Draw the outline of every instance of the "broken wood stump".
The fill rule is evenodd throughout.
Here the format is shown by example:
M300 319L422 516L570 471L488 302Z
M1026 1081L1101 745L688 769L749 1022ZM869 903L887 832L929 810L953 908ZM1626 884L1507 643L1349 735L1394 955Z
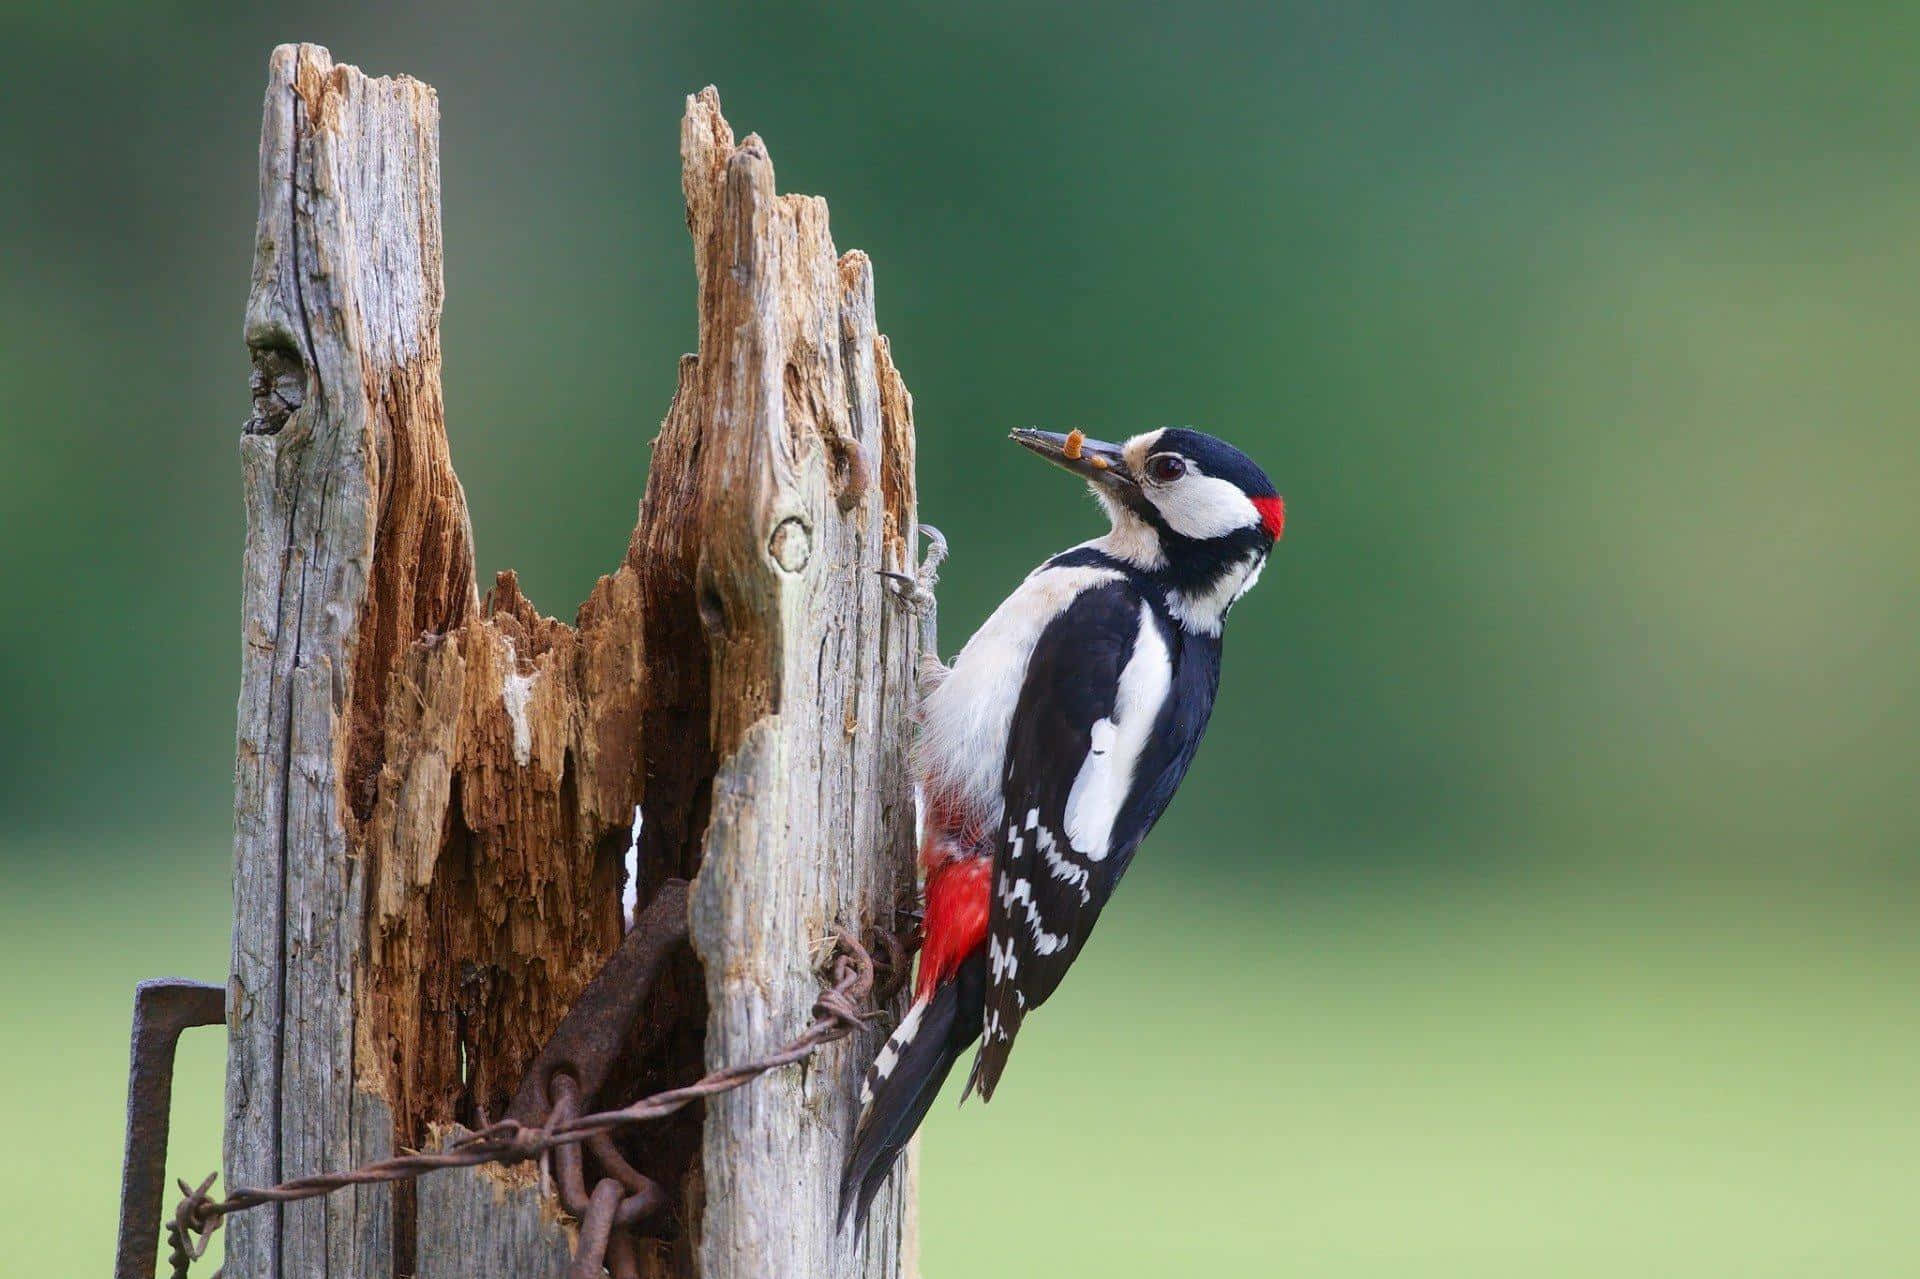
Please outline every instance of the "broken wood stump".
M905 761L919 624L885 598L878 570L910 570L916 524L912 404L876 325L871 264L833 247L823 200L779 194L760 139L735 140L712 88L688 99L681 130L682 177L698 277L699 353L683 357L630 545L568 624L541 614L505 572L479 597L467 510L451 457L439 382L442 278L436 96L408 77L371 78L314 45L287 45L271 57L260 153L260 212L247 324L255 407L241 440L247 515L236 771L235 889L225 1173L231 1187L347 1168L503 1114L528 1064L622 936L621 896L629 858L642 904L669 878L691 879L690 947L667 964L611 1083L634 1095L776 1047L805 1023L828 930L884 923L912 890L913 798ZM861 1070L878 1045L878 1029L620 1141L623 1157L673 1190L667 1208L634 1229L641 1272L651 1276L900 1276L912 1272L912 1179L897 1178L859 1239L836 1235L834 1198ZM229 1277L561 1274L569 1231L533 1169L467 1169L236 1215L227 1231Z

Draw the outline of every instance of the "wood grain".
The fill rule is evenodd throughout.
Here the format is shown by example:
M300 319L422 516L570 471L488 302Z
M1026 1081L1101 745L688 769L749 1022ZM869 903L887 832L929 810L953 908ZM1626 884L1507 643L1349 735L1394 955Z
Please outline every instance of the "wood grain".
M258 1184L389 1154L393 1124L381 1102L354 1089L352 993L364 937L365 862L353 856L354 808L377 756L383 682L365 677L405 635L458 625L475 604L466 509L446 453L439 388L441 272L436 103L432 89L409 79L370 80L313 46L282 46L271 60L260 153L260 217L245 336L254 358L254 414L241 441L248 525L243 574L243 637L236 762L235 921L232 952L226 1172L230 1184ZM234 1222L227 1241L231 1273L249 1275L389 1274L393 1249L389 1190L365 1189L318 1202L263 1210Z
M639 807L638 891L693 875L693 949L663 973L604 1105L773 1048L805 1023L829 926L883 924L912 890L912 801L905 764L916 624L883 599L876 569L906 567L914 518L912 404L875 326L870 264L833 250L823 201L776 195L764 146L734 140L711 89L687 101L682 174L699 276L700 354L684 358L628 553L567 624L542 615L506 573L478 600L466 508L450 459L440 389L441 256L436 98L418 81L370 78L307 44L273 53L262 133L259 230L247 325L256 403L241 444L248 517L236 782L235 894L226 1169L228 1185L259 1184L360 1163L502 1113L528 1062L621 936L622 869ZM832 1200L860 1073L879 1030L625 1141L631 1160L681 1193L641 1251L648 1276L900 1276L911 1245L910 1175L878 1205L861 1240L836 1236ZM470 1169L237 1216L228 1233L229 1276L559 1274L570 1231L527 1170Z
M835 252L823 200L777 194L769 155L757 136L735 143L712 89L690 99L682 131L683 178L701 291L701 353L661 434L678 455L696 455L697 481L671 511L650 501L642 525L691 576L711 664L710 748L716 760L703 852L692 901L692 932L707 978L709 1064L764 1054L795 1033L816 988L820 943L831 923L880 919L909 892L914 809L905 760L917 625L883 597L878 570L905 568L914 521L910 400L882 391L898 381L875 325L872 270L864 254ZM835 1233L835 1197L861 1069L876 1045L869 1042L833 1047L805 1072L784 1072L710 1103L702 1154L706 1198L699 1257L704 1276L898 1274L903 1200L898 1182L874 1213L864 1239Z

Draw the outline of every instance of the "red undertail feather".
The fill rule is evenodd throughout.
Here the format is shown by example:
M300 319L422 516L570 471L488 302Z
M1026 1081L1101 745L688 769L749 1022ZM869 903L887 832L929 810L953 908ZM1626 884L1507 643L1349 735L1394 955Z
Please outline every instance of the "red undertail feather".
M991 859L983 855L943 859L929 869L925 890L924 939L916 988L916 998L927 999L942 982L953 976L967 956L984 945L988 927Z

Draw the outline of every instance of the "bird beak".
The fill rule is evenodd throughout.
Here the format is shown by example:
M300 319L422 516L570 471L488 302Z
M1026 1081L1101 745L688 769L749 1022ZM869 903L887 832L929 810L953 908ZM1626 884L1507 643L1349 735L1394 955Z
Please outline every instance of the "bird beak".
M1128 470L1120 446L1084 437L1077 431L1070 435L1025 428L1011 430L1009 438L1066 470L1092 482L1116 490L1133 490L1138 486Z

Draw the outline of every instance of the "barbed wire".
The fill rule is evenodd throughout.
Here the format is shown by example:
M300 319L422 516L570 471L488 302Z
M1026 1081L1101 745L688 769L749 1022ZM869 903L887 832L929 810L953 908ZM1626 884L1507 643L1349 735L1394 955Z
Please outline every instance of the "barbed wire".
M180 1179L182 1197L167 1228L173 1279L187 1279L191 1265L205 1255L215 1233L228 1216L263 1206L321 1197L349 1187L403 1181L434 1171L487 1164L513 1165L595 1139L627 1126L666 1117L697 1101L736 1089L769 1072L804 1060L823 1047L865 1027L904 982L914 940L883 931L875 934L887 956L879 965L888 974L884 986L876 993L876 961L867 947L847 929L835 928L830 980L810 1009L811 1022L793 1039L767 1056L709 1072L694 1083L654 1093L616 1109L579 1115L579 1092L563 1074L555 1077L554 1101L544 1125L529 1125L505 1118L463 1135L442 1151L411 1153L374 1161L351 1170L294 1178L270 1187L238 1189L216 1201L209 1192L218 1174L210 1174L197 1188ZM619 1216L638 1217L638 1201L657 1207L657 1188L628 1185L637 1207L621 1214L622 1196L564 1194L568 1209L581 1216L580 1244L572 1274L598 1275L611 1230ZM623 1264L613 1274L620 1279L631 1264ZM577 1168L568 1180L578 1184Z

